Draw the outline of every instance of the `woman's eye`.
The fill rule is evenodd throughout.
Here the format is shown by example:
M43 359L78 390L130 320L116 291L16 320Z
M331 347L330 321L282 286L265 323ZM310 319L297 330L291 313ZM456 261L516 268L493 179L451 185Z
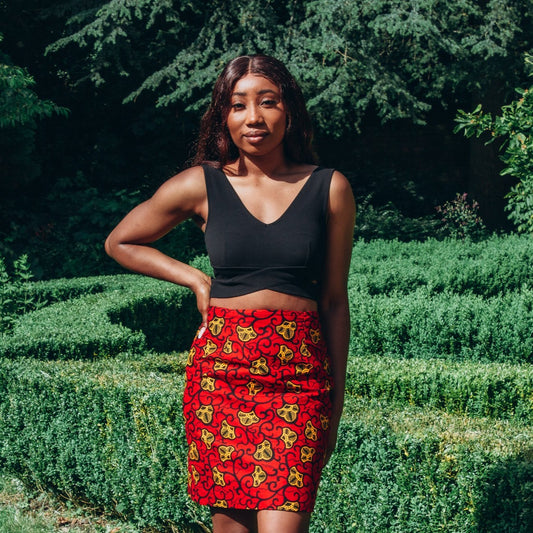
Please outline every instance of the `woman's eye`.
M260 104L267 107L271 107L277 105L278 102L276 100L270 99L266 99L268 100L263 100Z
M244 108L244 104L240 103L236 102L238 103L233 103L231 107L235 110L239 110Z

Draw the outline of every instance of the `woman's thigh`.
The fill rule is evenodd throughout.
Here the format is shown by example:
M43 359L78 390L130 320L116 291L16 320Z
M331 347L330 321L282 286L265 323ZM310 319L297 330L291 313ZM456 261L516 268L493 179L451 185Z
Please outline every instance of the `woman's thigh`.
M257 515L258 533L308 533L310 518L310 513L273 510L260 510Z

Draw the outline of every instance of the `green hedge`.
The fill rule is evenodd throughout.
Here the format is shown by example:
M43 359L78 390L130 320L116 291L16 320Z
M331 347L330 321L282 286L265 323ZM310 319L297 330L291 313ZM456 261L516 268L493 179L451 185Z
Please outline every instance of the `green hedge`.
M487 298L470 294L431 294L425 289L419 289L409 294L398 294L373 296L352 290L350 294L350 305L352 322L351 353L356 356L381 355L405 358L438 358L515 363L533 362L533 290L527 289L497 297Z
M185 288L141 276L124 275L109 277L103 280L102 291L55 303L22 316L15 322L11 332L0 337L0 357L29 357L55 359L80 358L90 358L113 355L124 351L152 347L159 350L183 350L189 345L200 316L194 308L192 294ZM65 292L70 284L64 282ZM87 284L84 288L99 286Z
M513 424L486 419L475 420L450 415L438 410L410 408L395 408L373 402L347 401L345 418L341 424L337 451L324 472L313 522L313 531L327 533L381 533L390 532L413 533L527 533L533 530L533 427L518 429Z
M356 397L386 401L397 405L424 406L444 410L449 413L463 414L473 417L488 417L512 420L521 424L533 424L533 366L529 364L513 365L498 363L479 364L472 362L454 362L439 360L401 360L385 357L349 357L346 389L349 394Z
M46 488L115 512L141 526L175 526L179 528L208 520L207 511L194 505L186 496L186 452L181 411L183 358L145 354L140 360L132 353L121 358L96 362L52 362L28 360L0 361L0 465L21 477L28 484ZM324 472L311 531L317 532L351 531L365 533L396 531L418 533L483 531L525 533L531 530L533 493L531 453L533 429L499 421L452 416L436 409L396 408L374 402L348 400L337 452Z
M481 242L454 240L439 241L432 239L422 242L377 241L367 242L360 241L355 243L349 283L352 289L372 294L409 293L418 287L425 287L429 293L449 292L478 294L487 297L521 289L525 286L533 289L533 239L529 236L508 235L503 237L494 236Z
M198 509L187 497L186 451L181 404L183 381L183 362L170 356L161 362L159 356L144 354L141 360L134 361L135 354L127 354L128 360L117 359L95 362L49 362L20 359L16 361L0 360L0 466L18 475L22 481L30 486L49 490L120 515L142 526L174 523L181 527L198 519Z

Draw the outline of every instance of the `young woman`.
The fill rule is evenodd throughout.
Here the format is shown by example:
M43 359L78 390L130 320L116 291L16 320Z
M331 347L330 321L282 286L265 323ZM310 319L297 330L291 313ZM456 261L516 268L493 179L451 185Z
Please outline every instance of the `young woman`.
M300 89L283 64L271 57L258 55L237 57L227 65L215 83L211 104L203 118L194 165L165 182L152 198L133 209L107 237L106 252L128 269L191 288L196 297L201 323L189 355L184 407L189 454L189 493L196 502L211 506L214 533L306 533L321 473L334 448L342 409L349 331L347 284L356 208L349 183L340 172L315 166L311 145L311 126ZM189 217L205 232L206 247L214 270L214 278L148 246Z

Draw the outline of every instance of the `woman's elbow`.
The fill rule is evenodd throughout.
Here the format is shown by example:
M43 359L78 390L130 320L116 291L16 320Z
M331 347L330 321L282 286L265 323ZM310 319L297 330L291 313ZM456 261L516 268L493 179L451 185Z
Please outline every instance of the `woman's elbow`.
M119 244L116 240L113 235L113 233L111 233L106 239L104 244L104 248L107 255L113 258L116 258L116 255Z

